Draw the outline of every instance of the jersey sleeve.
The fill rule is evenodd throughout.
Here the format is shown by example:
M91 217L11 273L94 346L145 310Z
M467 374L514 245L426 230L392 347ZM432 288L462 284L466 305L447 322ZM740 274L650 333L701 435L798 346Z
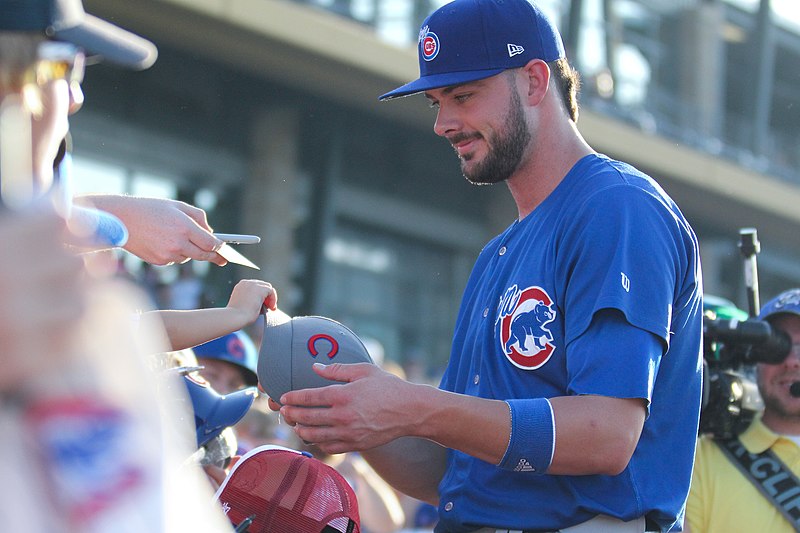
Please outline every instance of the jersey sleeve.
M686 262L681 242L681 224L678 217L662 199L640 188L622 184L608 187L590 196L577 211L575 217L564 226L555 276L562 278L557 282L565 290L562 299L565 312L565 340L568 345L583 333L589 326L595 313L602 309L618 309L631 325L650 332L663 340L665 350L669 343L670 322L678 272L682 272L681 262Z
M649 332L629 324L618 310L605 309L596 313L589 328L568 347L567 370L569 377L567 388L567 394L592 394L618 398L640 398L646 401L648 417L656 379L661 362L663 348L659 338Z

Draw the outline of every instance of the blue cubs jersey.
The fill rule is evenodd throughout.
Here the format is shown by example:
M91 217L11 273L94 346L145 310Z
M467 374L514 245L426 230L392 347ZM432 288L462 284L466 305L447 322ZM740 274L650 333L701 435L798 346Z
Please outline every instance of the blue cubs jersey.
M581 159L556 188L531 214L516 222L488 244L480 254L467 285L457 320L451 356L440 386L445 390L486 398L504 400L589 394L646 400L648 411L641 438L627 468L619 475L564 476L502 469L455 450L449 450L447 471L440 485L439 532L462 532L483 526L552 530L583 522L600 513L626 520L647 514L666 530L681 520L690 483L701 398L702 340L702 282L697 237L677 207L656 182L631 166L594 153ZM590 350L580 341L598 313L613 310L623 327L591 332L593 338L614 349ZM639 349L643 330L656 349Z

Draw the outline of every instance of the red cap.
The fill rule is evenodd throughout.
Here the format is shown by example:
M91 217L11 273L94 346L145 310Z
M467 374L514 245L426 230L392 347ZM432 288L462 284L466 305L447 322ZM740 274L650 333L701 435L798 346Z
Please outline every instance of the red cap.
M348 482L333 468L307 454L279 446L265 445L253 449L239 460L218 490L215 496L234 527L252 517L252 521L246 531L252 533L360 533L360 521L356 496Z

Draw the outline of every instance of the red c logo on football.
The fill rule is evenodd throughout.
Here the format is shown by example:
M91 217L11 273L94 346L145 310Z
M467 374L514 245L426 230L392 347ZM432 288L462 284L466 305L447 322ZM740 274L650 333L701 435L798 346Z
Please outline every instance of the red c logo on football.
M332 336L325 334L315 334L308 340L307 347L309 352L314 358L321 352L316 347L317 341L324 340L330 343L330 349L327 355L329 359L333 359L339 351L339 344Z

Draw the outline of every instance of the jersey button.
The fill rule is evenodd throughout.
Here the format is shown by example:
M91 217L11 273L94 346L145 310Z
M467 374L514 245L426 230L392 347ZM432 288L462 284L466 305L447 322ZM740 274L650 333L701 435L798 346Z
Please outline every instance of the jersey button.
M454 504L451 502L447 502L444 507L444 510L449 512L450 511L453 509Z
M479 384L480 378L478 374L476 374L473 379L473 381L475 385Z
M507 250L505 246L502 246L499 250L499 255L502 256L506 253L506 249Z
M488 307L484 309L483 313L483 317L485 318L487 317L489 312L489 308Z

